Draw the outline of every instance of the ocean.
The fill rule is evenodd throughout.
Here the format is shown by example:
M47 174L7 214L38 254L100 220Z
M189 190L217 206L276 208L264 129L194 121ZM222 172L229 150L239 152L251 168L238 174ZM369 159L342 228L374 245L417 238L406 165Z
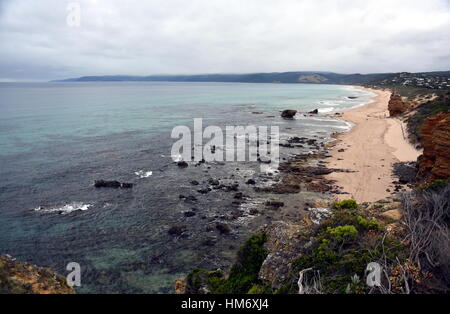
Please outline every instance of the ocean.
M266 196L254 191L254 186L244 183L253 178L258 186L272 185L277 179L277 174L260 173L258 162L234 162L197 164L190 162L188 168L179 168L172 159L171 147L176 140L171 138L172 128L181 125L192 127L194 118L203 118L203 126L279 126L281 143L293 136L329 140L331 133L345 131L351 126L330 116L334 113L368 103L374 94L349 86L293 84L205 83L125 82L101 82L75 83L0 83L0 254L9 254L18 259L54 269L62 274L67 274L66 265L70 262L80 263L82 275L81 284L77 291L83 293L172 293L175 280L195 267L214 269L228 267L233 261L236 251L245 238L266 222L267 217L253 211L261 208ZM211 178L226 184L239 184L239 191L245 195L243 203L236 202L233 192L211 188ZM93 182L100 179L134 183L133 189L94 188ZM296 154L308 152L308 148L281 148L280 157L286 159ZM280 118L280 110L295 109L300 112L293 121ZM171 227L183 225L187 229L180 237L167 233ZM223 235L213 227L218 223L226 223L231 231ZM319 115L300 114L319 108ZM197 191L208 187L212 190L204 194ZM190 200L179 195L196 197Z

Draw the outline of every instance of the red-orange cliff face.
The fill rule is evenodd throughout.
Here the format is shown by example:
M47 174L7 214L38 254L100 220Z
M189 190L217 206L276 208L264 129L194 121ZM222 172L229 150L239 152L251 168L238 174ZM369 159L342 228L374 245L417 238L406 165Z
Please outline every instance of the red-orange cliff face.
M421 143L424 149L423 155L419 157L419 176L425 178L429 182L441 179L450 179L450 112L442 112L427 119L422 126L420 134Z
M403 114L404 113L409 109L409 104L403 101L401 96L393 94L392 93L390 100L388 104L388 109L390 113L391 118L392 117Z

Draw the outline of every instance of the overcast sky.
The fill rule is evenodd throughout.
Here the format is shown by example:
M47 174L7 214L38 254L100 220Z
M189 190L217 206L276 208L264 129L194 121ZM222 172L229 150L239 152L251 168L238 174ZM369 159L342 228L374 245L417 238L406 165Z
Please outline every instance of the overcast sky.
M450 0L214 0L84 0L76 1L54 0L0 0L0 80L44 80L93 75L128 74L132 75L271 72L316 70L349 73L450 70ZM68 3L79 3L81 10L80 27L67 25Z

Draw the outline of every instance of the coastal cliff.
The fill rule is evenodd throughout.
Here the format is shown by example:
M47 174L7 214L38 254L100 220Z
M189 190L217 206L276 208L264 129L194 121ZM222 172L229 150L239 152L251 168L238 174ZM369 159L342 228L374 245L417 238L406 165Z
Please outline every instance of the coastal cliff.
M426 181L430 183L439 180L450 179L450 112L442 113L429 117L424 123L421 129L420 135L421 143L424 149L423 154L419 159L419 176L425 178Z
M406 112L409 108L409 106L407 102L403 101L402 97L400 95L392 94L388 104L388 109L391 117L394 117L402 114Z
M74 288L68 286L64 277L47 268L40 267L27 263L18 261L15 259L8 255L0 255L0 294L74 294L75 292Z

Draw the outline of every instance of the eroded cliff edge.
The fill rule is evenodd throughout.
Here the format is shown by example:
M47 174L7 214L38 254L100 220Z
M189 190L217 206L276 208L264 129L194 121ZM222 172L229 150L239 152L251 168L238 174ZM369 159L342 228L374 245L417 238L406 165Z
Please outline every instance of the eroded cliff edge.
M0 255L0 294L74 294L75 290L72 287L68 286L64 277L47 268L40 267L27 263L19 261L8 255Z

